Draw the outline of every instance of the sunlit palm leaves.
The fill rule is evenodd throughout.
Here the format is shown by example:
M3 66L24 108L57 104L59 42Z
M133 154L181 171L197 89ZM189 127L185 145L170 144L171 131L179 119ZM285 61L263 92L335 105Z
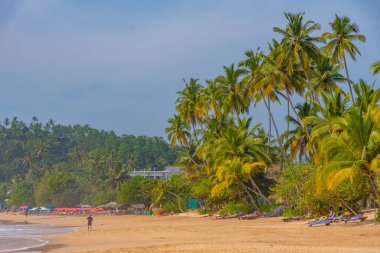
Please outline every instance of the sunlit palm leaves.
M351 97L353 103L354 99L347 66L347 62L345 54L348 53L352 60L356 61L356 54L362 55L357 47L353 42L357 40L365 43L365 36L358 34L359 28L357 24L351 22L351 21L347 16L339 17L337 14L334 21L330 25L332 29L332 32L327 32L322 35L322 37L329 40L325 48L325 56L330 56L333 65L337 62L343 62L345 67L347 77L347 81L349 85Z

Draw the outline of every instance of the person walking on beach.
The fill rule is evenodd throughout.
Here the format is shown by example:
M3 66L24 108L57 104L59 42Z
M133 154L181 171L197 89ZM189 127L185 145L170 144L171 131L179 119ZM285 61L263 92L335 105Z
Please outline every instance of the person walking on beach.
M91 214L87 217L88 225L88 232L92 230L92 226L93 218L91 215Z

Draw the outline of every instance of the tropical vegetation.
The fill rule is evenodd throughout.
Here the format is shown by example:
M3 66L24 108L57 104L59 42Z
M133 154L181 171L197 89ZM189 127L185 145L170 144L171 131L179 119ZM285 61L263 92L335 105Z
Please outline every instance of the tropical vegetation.
M380 89L362 80L351 80L348 61L353 65L361 54L359 47L367 40L359 31L359 26L346 17L336 15L327 31L322 32L320 24L306 18L305 13L285 13L286 26L273 28L276 38L271 41L267 50L257 49L248 51L240 62L223 67L224 73L212 79L203 81L193 78L185 82L185 88L177 92L176 113L168 122L167 133L172 146L176 144L184 148L177 162L185 171L184 182L195 185L204 185L202 196L210 208L234 210L236 206L246 205L241 210L263 209L267 206L274 206L279 203L284 204L299 213L314 212L319 209L324 210L331 205L339 205L352 212L357 212L361 207L377 205L379 200L380 144ZM269 128L265 129L253 110L258 104L263 104L267 111ZM283 121L273 115L273 104L285 104L284 111L287 115ZM371 67L373 74L379 73L379 62L375 62ZM286 130L281 133L279 125L286 125Z

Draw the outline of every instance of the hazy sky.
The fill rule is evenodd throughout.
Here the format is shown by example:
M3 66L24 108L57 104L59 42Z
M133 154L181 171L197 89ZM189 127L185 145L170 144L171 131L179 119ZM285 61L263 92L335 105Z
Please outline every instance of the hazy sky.
M222 67L241 60L246 50L260 47L267 49L267 44L275 35L272 30L273 26L285 27L283 12L306 11L306 19L311 19L321 24L323 31L329 30L328 23L333 20L335 13L348 16L360 26L360 32L367 36L367 43L358 45L363 55L356 63L348 63L354 81L361 77L372 83L375 78L370 75L369 66L374 60L380 60L380 38L379 19L380 1L335 1L289 1L272 0L258 1L187 0L179 1L136 0L132 1L60 0L0 0L0 119L16 116L28 123L34 115L44 122L50 119L63 124L87 123L96 128L115 131L119 134L152 135L164 136L164 129L167 125L167 120L174 112L175 92L183 88L183 78L209 79L223 73ZM250 112L256 122L261 121L267 125L265 109L261 106ZM285 105L274 110L278 120L284 122Z

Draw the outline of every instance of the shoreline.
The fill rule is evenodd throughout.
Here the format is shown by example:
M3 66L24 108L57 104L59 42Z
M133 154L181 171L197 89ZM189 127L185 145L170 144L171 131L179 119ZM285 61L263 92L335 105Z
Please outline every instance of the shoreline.
M77 231L61 234L42 235L33 238L48 240L49 244L31 250L35 251L48 252L112 253L169 252L175 253L202 252L206 253L259 252L288 253L292 252L327 253L349 252L362 253L373 253L378 252L380 245L379 237L380 233L380 225L371 220L360 223L338 223L327 226L317 226L310 228L305 225L306 221L282 222L280 218L265 218L254 220L211 220L207 218L196 218L183 215L166 216L160 217L124 215L122 216L94 216L93 232L87 232L86 217L66 216L31 216L29 221L35 224L51 224L58 228L65 227L76 228ZM0 220L7 219L16 222L24 218L20 215L7 215L0 214Z

